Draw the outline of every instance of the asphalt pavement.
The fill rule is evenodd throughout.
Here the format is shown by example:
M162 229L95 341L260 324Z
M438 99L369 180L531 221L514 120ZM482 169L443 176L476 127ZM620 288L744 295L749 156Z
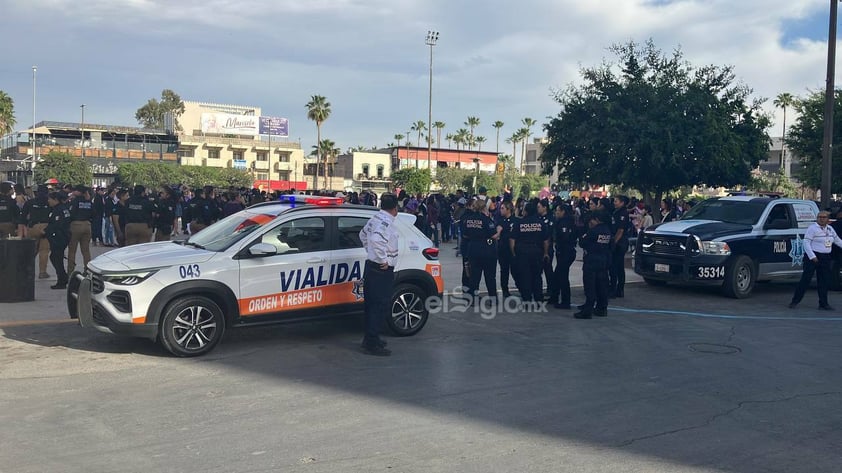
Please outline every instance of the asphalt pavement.
M793 285L761 284L749 300L725 299L713 288L649 287L630 274L625 298L611 300L608 318L574 320L571 311L551 310L545 313L482 313L471 311L433 314L424 330L412 338L387 338L394 355L385 359L359 354L360 318L233 330L212 354L198 359L175 359L147 340L121 338L84 330L66 319L62 292L49 290L50 280L37 281L36 302L0 305L0 472L263 472L272 471L527 472L836 472L842 464L842 379L840 375L842 312L817 311L815 291L809 292L797 310L786 308ZM445 244L441 256L447 288L458 286L461 263ZM831 293L830 302L842 308L842 294ZM574 286L581 280L578 262L572 270ZM583 300L581 287L574 288L574 302Z

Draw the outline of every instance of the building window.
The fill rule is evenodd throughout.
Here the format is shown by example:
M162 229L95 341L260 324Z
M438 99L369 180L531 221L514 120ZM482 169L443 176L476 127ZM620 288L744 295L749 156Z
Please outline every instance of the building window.
M371 174L369 174L370 168L368 164L367 164L363 164L362 167L362 174L367 177Z
M194 148L190 147L186 147L188 148L179 148L177 152L179 157L192 158L194 157Z
M242 150L234 150L233 153L233 159L236 160L243 160L243 154L244 154Z
M208 152L208 159L220 159L220 153L219 149L209 149Z
M279 155L279 162L283 163L287 163L290 162L290 155L287 153L283 153Z
M257 151L257 161L262 161L264 162L268 160L268 153L265 151Z
M279 172L279 180L284 181L289 181L290 176L290 172L288 171L283 171Z
M257 173L256 176L256 180L268 180L268 174L266 173Z
M537 152L534 150L530 150L528 151L527 152L527 156L526 161L529 162L535 162L537 159Z
M378 164L377 167L377 177L378 179L382 179L384 176L384 167L382 164Z

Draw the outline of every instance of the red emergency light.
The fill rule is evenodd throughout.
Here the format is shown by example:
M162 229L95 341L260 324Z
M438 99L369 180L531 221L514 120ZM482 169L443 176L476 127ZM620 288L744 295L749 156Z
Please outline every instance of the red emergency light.
M293 204L306 204L320 206L335 206L343 204L345 199L338 197L326 197L318 196L296 195L281 195L278 202Z

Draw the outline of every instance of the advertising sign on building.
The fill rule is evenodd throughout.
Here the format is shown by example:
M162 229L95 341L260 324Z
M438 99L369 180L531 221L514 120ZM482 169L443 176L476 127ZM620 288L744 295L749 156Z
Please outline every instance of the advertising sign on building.
M235 159L234 161L233 159L233 168L235 169L239 169L243 170L247 169L247 167L246 160L239 160Z
M288 119L285 118L261 116L259 122L259 133L262 135L267 135L285 137L289 137L289 132Z
M201 127L202 133L211 134L225 134L257 136L259 128L259 121L257 116L242 115L238 115L216 112L207 112L201 114Z

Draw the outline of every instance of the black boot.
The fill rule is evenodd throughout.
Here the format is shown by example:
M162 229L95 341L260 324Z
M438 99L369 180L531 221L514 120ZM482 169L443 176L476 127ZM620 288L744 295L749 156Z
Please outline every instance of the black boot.
M583 309L583 310L579 311L574 314L574 318L579 319L591 319L592 317L591 313L590 312Z

